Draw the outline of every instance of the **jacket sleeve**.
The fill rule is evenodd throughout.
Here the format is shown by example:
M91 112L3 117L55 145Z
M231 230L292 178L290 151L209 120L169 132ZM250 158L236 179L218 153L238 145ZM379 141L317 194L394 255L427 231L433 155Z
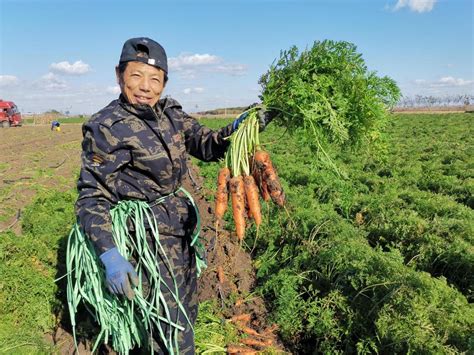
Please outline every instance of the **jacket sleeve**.
M231 141L224 139L228 137L233 133L232 123L218 130L214 131L200 124L196 119L181 111L183 116L183 125L186 149L189 154L203 161L216 161L223 157Z
M93 243L99 255L116 246L113 242L110 209L119 201L115 191L115 181L121 168L131 160L130 152L125 147L122 141L114 135L109 127L96 122L89 122L83 125L82 160L82 165L78 182L78 191L79 195L76 205L76 212L80 226Z

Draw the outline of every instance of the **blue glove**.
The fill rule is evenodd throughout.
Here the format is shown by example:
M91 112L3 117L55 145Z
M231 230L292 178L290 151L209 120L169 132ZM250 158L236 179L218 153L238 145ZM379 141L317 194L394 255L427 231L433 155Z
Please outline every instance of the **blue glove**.
M238 126L243 122L248 115L249 113L249 111L245 111L234 120L232 124L233 131L237 130Z
M139 283L139 279L137 274L132 265L119 253L116 247L107 251L100 255L100 258L105 267L106 275L106 283L108 288L111 293L116 294L125 295L130 301L135 296L134 292L132 289L131 284L135 287L137 287Z
M264 110L264 106L254 103L245 109L245 111L234 120L232 124L233 131L237 130L240 124L247 118L249 113L251 109L257 109L257 118L259 122L259 131L262 132L266 126L277 114L275 111L270 111Z

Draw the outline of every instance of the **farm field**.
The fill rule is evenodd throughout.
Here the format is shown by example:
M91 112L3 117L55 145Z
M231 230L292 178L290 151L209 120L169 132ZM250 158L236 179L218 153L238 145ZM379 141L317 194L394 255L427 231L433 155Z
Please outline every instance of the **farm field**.
M77 173L80 162L80 144L82 137L81 124L63 124L61 132L51 132L49 125L35 126L26 126L4 130L0 130L0 147L4 153L0 162L0 232L10 226L18 233L22 223L15 223L18 212L22 210L24 206L31 202L36 193L42 190L54 189L64 190L75 186Z
M193 161L199 170L192 170L198 185L204 187L197 192L208 243L218 243L210 255L210 266L201 283L200 297L203 302L196 332L198 351L212 350L223 353L228 343L239 343L238 330L221 320L233 315L236 299L244 298L246 305L239 312L251 312L256 330L262 330L276 323L281 344L274 338L275 347L267 350L268 354L283 349L296 354L312 353L315 345L322 353L455 353L473 351L474 341L471 332L474 325L473 295L474 255L474 134L472 114L391 115L385 144L355 152L331 152L340 175L323 164L314 165L315 154L298 134L290 137L281 128L270 126L261 137L277 168L288 198L287 209L282 211L273 205L263 205L264 222L258 234L253 226L247 233L243 250L239 248L233 232L226 232L215 239L211 209L219 164ZM80 161L80 125L63 125L61 133L51 132L48 127L25 127L0 131L0 146L12 154L3 157L0 164L0 230L12 227L0 236L0 353L39 353L62 352L71 347L63 295L54 280L64 274L64 241L73 221L74 187ZM228 281L224 286L217 283L216 265L223 265ZM226 124L224 120L204 120L207 125L216 128ZM79 332L84 337L91 334L91 325L84 323ZM234 230L231 215L226 212L227 230ZM15 224L18 209L24 211Z
M257 238L255 231L246 239L249 246L256 245L253 256L257 272L258 292L266 299L271 321L276 322L285 345L294 353L313 353L315 344L322 353L456 353L473 349L474 310L472 306L474 279L474 215L473 211L474 173L473 114L411 115L391 115L384 145L355 152L331 152L341 174L337 174L326 164L315 164L315 157L303 135L291 137L272 126L263 134L267 149L277 167L288 197L287 213L271 205L264 205L266 218ZM216 176L217 169L200 163L202 172L211 177Z

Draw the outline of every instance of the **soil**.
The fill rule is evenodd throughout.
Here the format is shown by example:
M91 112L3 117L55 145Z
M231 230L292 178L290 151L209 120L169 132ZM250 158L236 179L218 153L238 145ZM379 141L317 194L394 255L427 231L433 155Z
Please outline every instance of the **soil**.
M0 231L9 229L21 234L21 227L18 221L21 217L21 210L32 201L37 191L42 188L48 189L67 190L75 185L80 163L81 124L63 124L61 132L51 132L49 126L29 126L0 130L0 147L4 153L0 163ZM205 197L213 193L203 189L203 181L196 166L189 161L190 173L183 182L184 187L191 192L198 206L201 215L202 229L201 235L205 240L208 267L199 280L198 296L200 301L217 299L223 314L227 319L240 314L251 314L251 321L245 325L259 332L266 331L266 337L272 340L273 344L279 344L275 333L276 327L266 322L267 314L263 300L252 293L255 286L255 273L250 255L241 247L234 232L221 229L216 230L213 215L213 207ZM74 353L74 342L70 333L61 327L53 334L48 334L44 337L56 346L60 353L69 354ZM79 344L81 354L90 353L91 344ZM217 266L222 267L225 277L224 283L220 283L217 274ZM109 349L103 347L104 353L115 353ZM284 347L277 346L282 352Z
M38 190L47 189L65 190L74 187L76 183L76 178L80 165L80 144L82 137L81 124L62 124L60 132L51 131L49 126L27 126L4 129L0 129L0 149L2 153L0 161L0 231L13 230L16 234L21 234L21 225L20 221L22 208L31 203Z

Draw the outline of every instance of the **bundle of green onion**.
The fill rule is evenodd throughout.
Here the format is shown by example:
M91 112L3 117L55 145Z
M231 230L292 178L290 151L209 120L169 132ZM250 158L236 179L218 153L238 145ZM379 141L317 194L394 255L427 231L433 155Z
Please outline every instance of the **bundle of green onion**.
M109 343L109 336L112 341L111 345L117 352L126 354L135 347L149 348L152 353L151 338L158 332L159 337L168 350L169 354L179 354L178 332L185 329L178 322L178 312L173 313L177 316L173 317L160 289L168 289L190 326L192 325L180 301L177 284L173 272L173 268L159 240L158 227L152 211L147 203L142 201L122 201L111 211L114 241L120 253L128 260L133 256L137 262L135 267L141 283L135 290L135 296L132 301L109 293L105 285L105 273L101 263L90 241L82 232L76 223L69 237L67 249L67 271L68 279L67 292L68 304L74 338L76 343L76 326L75 315L81 302L100 326L101 329L93 348L93 353L101 343ZM164 280L157 263L158 258L164 260L174 284L170 287ZM147 242L147 234L143 224L147 221L155 240L156 251L152 251ZM127 219L133 223L135 232L132 238L127 227ZM149 287L145 292L143 285L145 279ZM164 328L165 324L172 330L167 332Z

